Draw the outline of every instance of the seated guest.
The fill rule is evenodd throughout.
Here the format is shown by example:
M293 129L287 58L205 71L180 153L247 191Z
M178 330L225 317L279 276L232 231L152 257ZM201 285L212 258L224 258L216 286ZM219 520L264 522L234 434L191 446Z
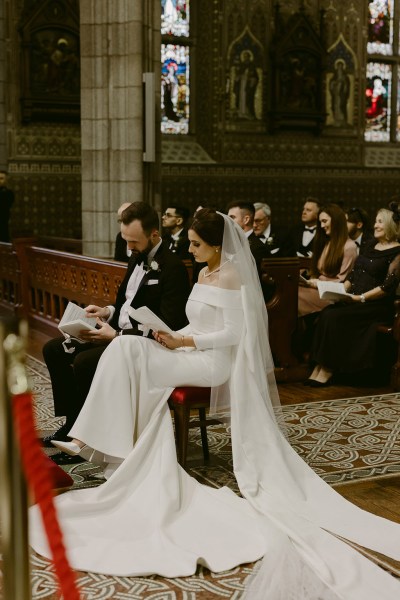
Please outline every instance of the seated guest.
M398 203L390 203L390 210L382 209L378 211L374 227L375 243L367 247L364 254L359 255L351 272L344 283L347 292L351 295L346 303L340 302L330 305L321 312L314 335L311 356L316 365L307 383L314 388L328 385L334 373L353 373L371 368L376 364L377 342L377 325L390 323L394 316L394 299L400 280L400 245L398 241L400 233L400 213Z
M265 301L267 302L270 298L273 291L272 289L264 284L261 278L261 262L263 258L267 258L271 255L267 248L255 234L253 230L253 222L255 213L255 209L253 204L249 202L239 201L232 201L228 207L227 214L233 220L243 229L249 242L251 252L255 260Z
M268 204L258 202L254 204L255 210L255 214L253 223L254 233L265 246L269 256L279 256L281 248L283 235L276 227L272 225L271 218L271 209Z
M301 223L297 224L290 230L285 242L282 252L282 256L288 256L311 257L312 255L313 242L315 237L318 219L318 214L320 209L320 205L319 201L311 197L308 197L304 204L301 216Z
M366 248L374 242L374 235L369 230L369 217L365 210L360 208L350 208L346 213L348 231L350 239L351 239L356 243L358 254L363 254Z
M307 282L302 280L299 289L299 316L304 316L308 314L317 312L328 305L328 301L320 300L317 284L318 280L343 282L351 269L357 256L357 251L355 243L349 239L345 214L343 210L335 204L329 204L320 209L311 262L311 277Z
M255 210L254 206L251 202L239 201L234 201L229 204L227 212L228 216L234 220L244 231L249 242L250 249L255 259L258 269L260 266L261 260L269 255L269 253L262 241L254 234L253 225Z
M190 259L188 233L186 226L190 213L187 208L179 206L170 206L165 212L162 217L162 225L165 232L163 239L171 251L182 259Z
M128 247L126 241L122 237L121 231L119 231L116 237L115 243L114 260L122 262L128 262L132 252ZM121 223L121 217L122 213L131 203L127 202L122 204L119 208L117 212L118 218L118 223Z
M43 348L43 354L51 379L55 412L55 416L66 416L66 422L59 430L43 439L45 444L50 446L53 439L65 440L86 399L98 363L102 354L110 342L119 335L133 335L138 336L149 335L138 322L129 315L129 308L148 307L173 329L186 325L185 305L190 291L188 274L186 268L180 259L174 255L162 241L159 232L159 220L157 212L145 202L133 202L122 212L121 232L123 238L133 252L125 277L117 293L115 305L103 307L92 305L86 307L87 317L93 317L97 328L79 334L87 343L80 343L72 338L68 345L62 336L47 342Z

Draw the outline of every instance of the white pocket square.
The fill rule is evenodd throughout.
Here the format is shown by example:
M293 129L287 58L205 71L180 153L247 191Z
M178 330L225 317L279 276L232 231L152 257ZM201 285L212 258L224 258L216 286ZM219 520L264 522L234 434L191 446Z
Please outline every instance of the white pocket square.
M147 285L154 285L159 283L160 282L156 279L154 279L156 280L152 279L147 281Z

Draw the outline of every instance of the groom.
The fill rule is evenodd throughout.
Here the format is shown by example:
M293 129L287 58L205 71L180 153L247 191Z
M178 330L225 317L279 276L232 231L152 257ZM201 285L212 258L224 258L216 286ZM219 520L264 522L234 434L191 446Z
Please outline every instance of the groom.
M66 422L59 430L43 439L45 446L51 446L51 440L68 440L67 434L80 412L90 388L99 359L109 343L119 335L144 335L141 325L129 316L128 307L138 308L146 305L174 330L181 328L187 323L185 308L190 289L187 271L181 260L174 255L160 238L158 214L151 206L143 202L133 202L121 214L121 234L133 254L130 258L126 275L117 293L115 305L103 307L92 305L86 307L87 316L95 317L97 324L96 329L83 333L86 343L82 344L72 340L67 346L63 337L54 339L46 343L43 349L43 356L49 371L52 384L55 416L66 416Z

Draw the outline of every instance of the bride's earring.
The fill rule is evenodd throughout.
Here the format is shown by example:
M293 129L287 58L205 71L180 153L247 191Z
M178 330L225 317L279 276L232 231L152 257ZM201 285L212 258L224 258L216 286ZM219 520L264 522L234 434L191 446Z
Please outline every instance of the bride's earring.
M218 247L217 249L216 247L215 252L218 253L219 251Z

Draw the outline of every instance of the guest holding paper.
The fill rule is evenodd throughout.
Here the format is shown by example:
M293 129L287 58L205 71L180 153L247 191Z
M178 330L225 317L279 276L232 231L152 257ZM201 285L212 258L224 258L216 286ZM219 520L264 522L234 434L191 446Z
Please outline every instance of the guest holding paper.
M299 284L299 300L298 311L300 317L320 311L328 305L327 301L321 300L317 287L317 281L344 281L351 269L357 256L357 248L354 242L349 239L345 212L335 204L328 204L320 209L319 214L311 261L311 278L307 281L301 280Z
M376 353L377 349L376 338L378 324L389 324L394 318L394 299L400 280L400 245L398 241L400 233L400 212L398 203L390 203L390 209L380 209L377 214L374 229L374 241L356 261L353 269L343 285L349 294L346 303L340 302L329 306L321 312L314 336L311 357L316 366L306 383L313 387L329 386L333 373L354 373L372 368L376 363Z

